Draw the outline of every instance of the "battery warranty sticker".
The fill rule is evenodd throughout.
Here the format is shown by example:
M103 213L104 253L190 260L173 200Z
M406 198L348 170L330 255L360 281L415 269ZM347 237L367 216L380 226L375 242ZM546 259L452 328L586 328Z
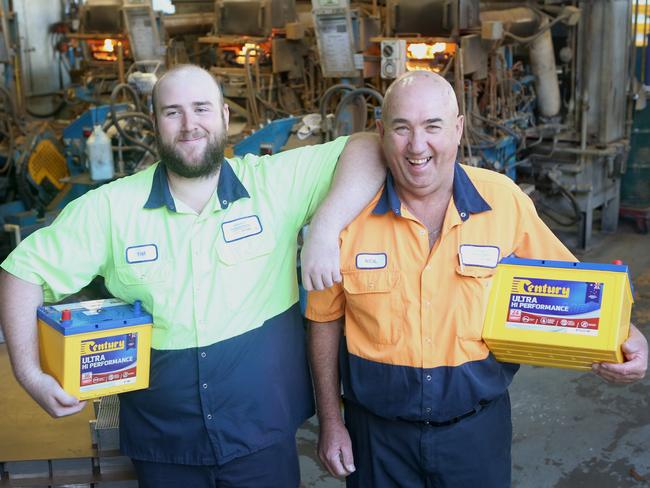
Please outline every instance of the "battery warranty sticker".
M507 311L506 328L512 328L597 336L600 318L603 284L592 282L580 282L519 277L514 277Z
M80 380L80 388L81 392L135 383L137 378L137 333L124 334L100 338L81 342Z

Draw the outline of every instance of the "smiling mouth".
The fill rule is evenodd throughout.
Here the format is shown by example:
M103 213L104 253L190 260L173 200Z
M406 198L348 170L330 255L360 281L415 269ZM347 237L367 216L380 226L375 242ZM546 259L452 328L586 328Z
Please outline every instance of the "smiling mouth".
M181 139L178 141L182 143L193 142L203 139L203 136L200 136L198 137L189 138Z
M432 158L430 155L429 157L418 159L410 158L406 158L410 165L418 166L423 165L430 161Z

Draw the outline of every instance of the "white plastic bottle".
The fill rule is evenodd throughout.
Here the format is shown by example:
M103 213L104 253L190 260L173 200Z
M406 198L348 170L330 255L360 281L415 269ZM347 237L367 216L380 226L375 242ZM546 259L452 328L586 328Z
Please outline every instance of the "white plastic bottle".
M105 180L112 179L114 175L114 164L112 148L110 139L102 129L100 125L95 125L92 133L88 138L86 142L86 153L88 160L91 180Z

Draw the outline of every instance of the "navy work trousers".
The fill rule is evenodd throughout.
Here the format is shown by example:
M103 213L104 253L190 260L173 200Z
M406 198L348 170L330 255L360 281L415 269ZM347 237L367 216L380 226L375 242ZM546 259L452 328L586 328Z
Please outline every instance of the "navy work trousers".
M454 423L442 426L382 418L351 402L345 402L345 419L352 441L356 471L346 479L348 488L509 488L511 484L511 448L512 428L509 395L505 393L473 414Z
M297 488L300 483L300 473L295 438L291 436L285 440L246 456L232 460L222 465L182 465L132 460L138 476L139 488L177 488L181 487L204 488Z

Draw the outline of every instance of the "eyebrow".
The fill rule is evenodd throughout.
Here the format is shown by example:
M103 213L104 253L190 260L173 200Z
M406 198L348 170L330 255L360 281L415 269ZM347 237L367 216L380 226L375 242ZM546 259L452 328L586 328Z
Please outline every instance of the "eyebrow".
M401 118L396 118L391 121L391 124L407 123L408 125L409 121L407 119ZM425 120L425 123L429 124L434 123L438 123L443 121L442 118L431 118Z
M194 107L203 106L213 106L212 102L208 101L200 101L196 102L192 102L192 106ZM174 109L182 108L180 104L169 104L171 105L166 105L162 107L161 106L161 110Z

